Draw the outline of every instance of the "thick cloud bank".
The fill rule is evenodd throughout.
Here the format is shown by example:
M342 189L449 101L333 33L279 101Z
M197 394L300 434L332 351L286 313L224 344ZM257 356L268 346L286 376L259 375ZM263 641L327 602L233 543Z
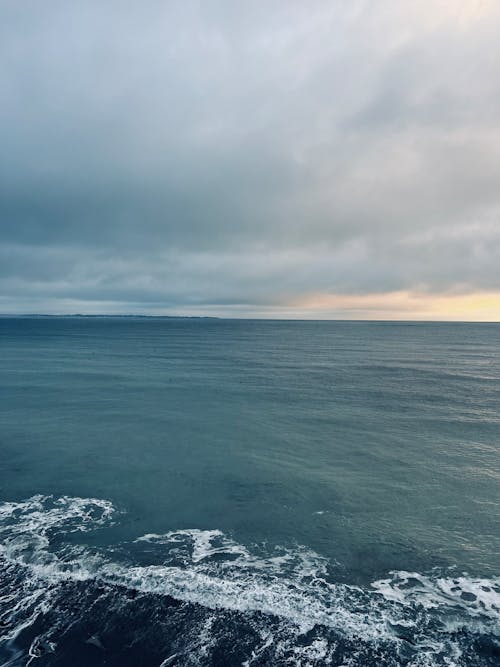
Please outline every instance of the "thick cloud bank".
M437 0L408 3L395 0L233 3L228 0L136 3L118 1L2 0L0 12L0 312L125 312L214 314L244 316L401 317L500 319L500 5L496 2Z

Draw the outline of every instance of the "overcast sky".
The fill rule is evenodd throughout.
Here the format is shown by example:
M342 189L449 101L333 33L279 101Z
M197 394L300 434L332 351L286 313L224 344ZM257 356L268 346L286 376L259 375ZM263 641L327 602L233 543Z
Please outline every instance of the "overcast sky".
M500 2L475 0L417 0L267 1L201 0L129 2L125 0L0 0L0 312L205 314L239 316L375 318L500 319Z

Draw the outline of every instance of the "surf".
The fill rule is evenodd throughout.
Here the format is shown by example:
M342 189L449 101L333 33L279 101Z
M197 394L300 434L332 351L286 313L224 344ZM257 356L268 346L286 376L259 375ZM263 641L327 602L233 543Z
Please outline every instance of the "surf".
M279 547L267 551L262 545L241 545L220 530L181 529L160 534L141 534L131 542L91 548L84 537L94 531L104 531L125 516L110 501L92 498L37 496L18 502L0 503L0 559L2 563L0 609L0 655L4 665L18 665L41 658L49 665L61 652L83 647L94 654L91 660L121 660L124 665L128 657L115 647L112 657L109 648L133 608L150 618L148 622L129 623L125 638L141 650L142 664L183 664L216 664L221 655L236 658L239 664L340 664L347 655L351 665L363 665L378 656L378 664L433 665L493 665L499 653L500 581L474 577L461 573L395 571L365 587L332 581L328 560L305 546ZM150 645L153 636L160 651L157 655ZM95 619L101 619L94 632Z

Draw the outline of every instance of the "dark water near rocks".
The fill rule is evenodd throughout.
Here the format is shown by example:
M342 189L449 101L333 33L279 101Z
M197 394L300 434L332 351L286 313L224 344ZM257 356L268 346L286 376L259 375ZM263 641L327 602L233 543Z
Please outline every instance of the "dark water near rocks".
M500 441L500 325L490 324L295 322L121 318L0 318L0 665L100 666L235 665L500 665L500 538L499 517Z

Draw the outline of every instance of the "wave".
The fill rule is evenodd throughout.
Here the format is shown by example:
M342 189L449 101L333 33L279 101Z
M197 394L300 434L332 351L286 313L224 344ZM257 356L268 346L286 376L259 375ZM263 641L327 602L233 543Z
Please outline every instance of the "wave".
M0 665L24 665L43 657L43 664L75 664L75 650L88 656L83 664L150 665L230 664L253 665L278 664L313 665L493 665L500 658L500 581L459 574L394 572L366 588L332 581L327 560L305 547L266 549L243 546L218 530L181 530L140 536L132 543L92 548L83 542L86 533L104 529L120 518L110 501L88 498L35 496L25 501L0 504L0 587Z

